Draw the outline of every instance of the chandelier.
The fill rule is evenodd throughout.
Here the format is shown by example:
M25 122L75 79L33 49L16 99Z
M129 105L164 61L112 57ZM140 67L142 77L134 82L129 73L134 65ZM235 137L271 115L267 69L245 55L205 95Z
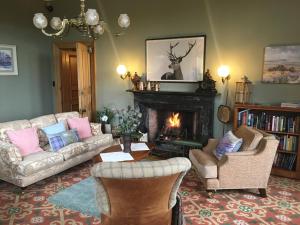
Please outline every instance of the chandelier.
M44 35L51 37L61 37L68 33L70 27L76 28L77 30L85 36L87 36L90 38L96 39L104 33L104 29L105 21L100 20L98 12L94 9L89 9L85 11L86 6L85 5L85 0L80 0L80 14L75 18L68 19L64 18L62 21L59 17L53 17L50 21L50 27L55 31L52 33L48 33L45 29L48 25L48 21L46 17L43 13L36 13L33 18L33 23L35 27L41 30ZM126 14L120 14L118 18L118 23L121 28L124 29L128 28L130 24L130 17ZM116 34L119 35L121 34Z

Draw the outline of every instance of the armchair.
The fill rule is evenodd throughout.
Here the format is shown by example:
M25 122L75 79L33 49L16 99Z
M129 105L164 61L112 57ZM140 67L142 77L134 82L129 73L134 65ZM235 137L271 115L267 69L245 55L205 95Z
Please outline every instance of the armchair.
M266 190L269 178L279 141L274 136L259 130L245 126L241 126L234 134L240 138L243 138L244 143L241 148L241 151L233 153L227 153L219 160L214 156L213 152L216 148L218 141L217 139L210 139L207 146L204 147L202 151L197 149L191 150L189 156L189 157L197 172L200 178L204 183L207 190L230 189L249 189L258 188L259 191L262 197L266 197Z
M96 197L101 213L101 224L106 225L151 225L155 224L166 225L171 225L171 221L177 221L171 217L179 214L172 213L172 209L176 204L176 197L179 186L184 176L191 166L189 159L177 157L166 160L154 161L132 162L104 162L96 164L91 170L91 174L95 177L97 185L97 192Z

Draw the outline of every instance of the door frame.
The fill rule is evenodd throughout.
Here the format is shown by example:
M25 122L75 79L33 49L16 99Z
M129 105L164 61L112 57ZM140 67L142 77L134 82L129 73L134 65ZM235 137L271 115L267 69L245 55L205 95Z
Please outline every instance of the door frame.
M72 49L72 50L76 49L76 42L59 42L57 41L53 43L52 52L53 50L53 93L54 99L55 113L59 113L62 112L62 102L61 81L61 72L62 68L61 61L61 50L68 50ZM91 66L90 70L91 78L91 95L92 120L95 121L96 117L96 61L95 42L93 41L89 42L81 41L77 41L86 45L92 49L91 58L90 56L91 62L90 61Z

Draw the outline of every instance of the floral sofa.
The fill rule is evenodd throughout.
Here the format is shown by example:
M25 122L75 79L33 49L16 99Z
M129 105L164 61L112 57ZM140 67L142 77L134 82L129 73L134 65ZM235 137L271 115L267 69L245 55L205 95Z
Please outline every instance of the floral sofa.
M94 123L90 123L93 136L76 143L71 144L64 147L58 152L51 152L47 137L40 129L54 124L58 122L63 122L67 128L66 118L79 117L79 112L68 112L66 113L52 114L38 117L30 120L19 120L10 122L0 123L0 179L11 183L21 187L25 187L38 181L56 174L81 163L91 159L94 156L98 154L107 147L112 145L113 139L111 134L102 134L101 129L101 124ZM45 151L39 152L22 157L18 149L15 145L11 144L6 133L8 130L16 130L23 129L33 127L38 128L39 143L41 148Z

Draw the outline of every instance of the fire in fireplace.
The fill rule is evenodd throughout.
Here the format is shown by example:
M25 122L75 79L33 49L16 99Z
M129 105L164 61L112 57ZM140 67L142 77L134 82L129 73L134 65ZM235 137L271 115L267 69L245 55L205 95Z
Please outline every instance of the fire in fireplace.
M175 113L176 112L172 112L171 115L167 116L164 124L160 132L159 139L162 140L178 140L184 138L183 135L184 137L181 127L181 116L179 112Z

